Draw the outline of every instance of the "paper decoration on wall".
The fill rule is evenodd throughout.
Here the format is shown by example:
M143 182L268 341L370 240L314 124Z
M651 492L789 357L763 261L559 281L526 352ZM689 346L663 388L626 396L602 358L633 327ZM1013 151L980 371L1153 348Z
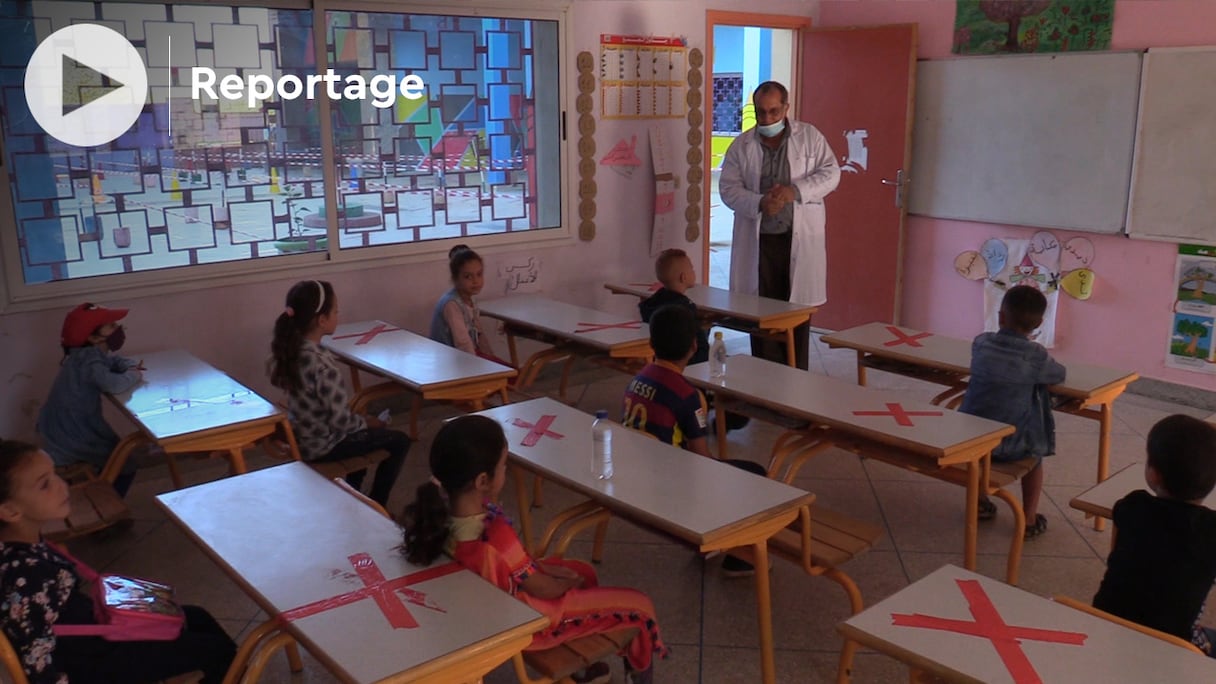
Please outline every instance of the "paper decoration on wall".
M1086 237L1075 237L1062 244L1051 232L1041 231L1031 238L1025 254L1015 263L1019 268L1009 270L1009 278L1001 281L1008 285L1033 284L1063 291L1078 300L1088 300L1092 294L1096 275L1091 267L1095 257L1094 244ZM979 250L962 252L954 259L954 268L959 275L970 280L992 279L1006 270L1011 258L1010 250L1005 241L994 238L985 241ZM1027 278L1034 279L1034 283L1024 282ZM1041 267L1037 271L1031 267L1036 264ZM1054 264L1052 268L1042 268Z
M541 291L540 282L541 260L533 255L526 258L515 256L511 263L499 266L497 270L500 277L503 281L503 294L518 293L535 293Z
M703 166L704 156L702 152L703 136L701 126L703 122L701 92L703 55L699 48L694 48L688 54L689 68L687 78L689 88L686 99L689 109L687 114L689 151L686 156L688 170L686 178L688 183L685 238L687 242L695 242L700 236L701 231L702 205L701 183L703 179Z
M682 118L685 114L685 96L686 42L683 38L636 36L601 34L600 47L601 114L604 119L663 118Z
M1033 240L1008 239L1003 241L1007 255L1004 268L991 275L984 282L985 330L991 332L999 331L999 313L1001 301L1009 287L1031 286L1042 291L1047 300L1047 307L1042 324L1030 337L1045 347L1050 348L1054 345L1055 319L1059 294L1058 281L1059 265L1058 250L1044 249L1044 243L1037 243ZM993 241L989 240L984 246L988 248Z
M657 256L662 250L678 246L678 217L675 212L677 180L672 170L673 166L670 155L665 126L657 122L649 126L649 136L655 181L655 201L651 243L650 248L652 257Z
M1167 366L1191 371L1216 374L1216 346L1213 342L1216 323L1216 247L1184 244L1180 246L1176 266L1177 293L1174 305L1166 362Z
M594 66L594 56L588 51L581 51L576 58L576 66L578 73L578 95L576 99L576 107L580 117L579 126L580 132L578 144L580 183L579 210L580 221L579 228L579 236L581 240L590 241L594 239L596 230L595 221L595 189L594 178L596 170L595 158L596 148L594 136L595 128L595 120L591 113L592 106L591 95L595 91Z
M601 158L599 163L610 168L619 174L627 178L631 177L636 169L642 165L642 161L636 154L637 135L632 135L629 140L621 139L612 147L610 151Z
M1021 53L1105 50L1110 48L1115 0L958 0L952 51L957 54Z

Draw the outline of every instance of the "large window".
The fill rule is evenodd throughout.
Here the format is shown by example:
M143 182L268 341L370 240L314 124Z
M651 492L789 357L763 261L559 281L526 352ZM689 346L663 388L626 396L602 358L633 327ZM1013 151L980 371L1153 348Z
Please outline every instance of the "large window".
M244 262L250 268L285 255L358 258L410 251L394 245L494 233L520 233L561 226L559 27L557 19L335 11L303 5L298 9L103 2L0 2L0 101L5 163L14 216L1 216L6 272L20 266L20 278L9 277L9 284L25 289L49 282L175 268L205 269L217 262ZM114 28L131 42L147 66L149 96L137 123L117 140L91 148L70 147L46 134L28 111L23 86L26 64L38 44L55 30L83 22ZM210 67L217 79L296 76L301 81L331 69L347 85L356 74L366 84L379 75L420 77L426 88L418 100L396 92L391 101L339 87L343 99L322 102L323 85L314 100L285 91L256 102L191 95L192 66ZM64 60L64 107L84 107L113 85L96 70ZM316 50L316 20L324 20L324 49Z

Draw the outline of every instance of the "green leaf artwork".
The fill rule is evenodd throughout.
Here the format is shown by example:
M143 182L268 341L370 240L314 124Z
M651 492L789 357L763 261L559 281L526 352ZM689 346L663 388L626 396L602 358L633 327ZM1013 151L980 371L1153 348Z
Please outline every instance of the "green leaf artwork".
M958 0L952 51L957 54L991 54L1105 50L1110 48L1115 0Z

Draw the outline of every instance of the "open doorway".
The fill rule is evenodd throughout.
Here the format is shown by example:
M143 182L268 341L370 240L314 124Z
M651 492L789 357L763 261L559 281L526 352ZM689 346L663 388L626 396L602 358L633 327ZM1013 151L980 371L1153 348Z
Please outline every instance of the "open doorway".
M709 218L701 270L702 281L713 287L728 288L733 220L733 212L722 203L718 190L720 170L725 153L734 138L756 125L750 97L753 90L764 81L777 80L791 89L791 102L796 102L793 96L796 84L794 76L798 55L798 30L811 26L809 17L799 17L708 11L707 16L707 40L711 66L706 95L707 138L705 149L709 150L710 168L704 195L707 199L704 215Z

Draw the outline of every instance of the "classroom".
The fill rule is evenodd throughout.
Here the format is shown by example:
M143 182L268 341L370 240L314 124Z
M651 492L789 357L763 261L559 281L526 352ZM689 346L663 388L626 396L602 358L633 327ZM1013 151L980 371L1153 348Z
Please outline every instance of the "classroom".
M157 592L163 582L186 611L170 635L113 640L46 629L52 644L93 643L59 663L138 661L143 668L92 673L115 684L239 682L931 682L1213 681L1216 665L1199 644L1216 615L1200 594L1185 629L1148 629L1094 597L1119 560L1114 521L1135 497L1183 505L1197 529L1214 516L1211 490L1169 497L1148 440L1173 428L1204 438L1166 442L1216 464L1207 440L1216 423L1216 205L1202 180L1216 156L1216 2L1200 0L482 0L443 4L395 0L0 1L0 496L0 597L28 548L52 558L104 621L123 613L83 589L94 571ZM1047 306L1017 340L1067 373L1029 382L1052 448L1001 460L992 453L1024 433L980 409L977 334L1018 329L1004 294L1034 289ZM793 268L827 268L819 285L755 283L774 233L797 237L815 216L824 254L798 251ZM772 130L792 162L831 166L831 181L786 178L795 213L766 212L782 180L757 162L788 157L731 143L769 139ZM46 433L77 410L113 429L93 458L58 446ZM0 598L0 682L45 666L2 614L22 608ZM66 487L41 528L19 492L43 459L23 442L48 452L43 482ZM69 380L86 352L106 359L108 384ZM678 396L695 424L654 420L656 398ZM444 512L439 542L418 537L427 496ZM764 111L769 80L788 88L788 124ZM473 446L487 453L474 474L450 464ZM700 333L688 355L667 352L696 320ZM609 464L596 455L606 425L612 434ZM205 70L214 88L191 88L192 70Z

